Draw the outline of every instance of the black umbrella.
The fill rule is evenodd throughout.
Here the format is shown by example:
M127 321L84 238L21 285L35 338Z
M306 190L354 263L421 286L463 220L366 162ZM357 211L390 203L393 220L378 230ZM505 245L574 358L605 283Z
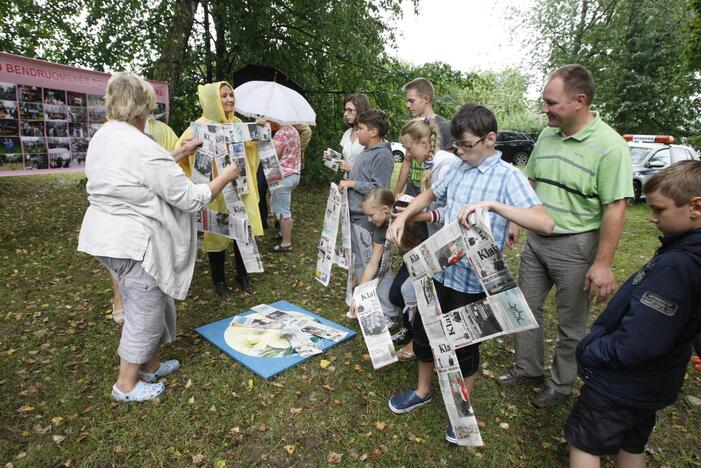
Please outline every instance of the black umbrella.
M251 81L272 81L294 90L306 98L304 90L299 84L287 77L286 74L274 68L264 66L249 64L233 73L234 86L237 87L242 84Z

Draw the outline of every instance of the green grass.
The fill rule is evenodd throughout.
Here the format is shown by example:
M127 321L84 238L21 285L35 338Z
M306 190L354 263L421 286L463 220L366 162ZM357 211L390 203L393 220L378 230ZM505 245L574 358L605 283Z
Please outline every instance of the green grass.
M312 279L327 188L301 186L294 192L295 252L286 256L267 253L273 242L261 240L266 272L252 277L255 294L246 298L237 292L222 301L212 293L206 261L198 263L188 299L178 305L179 340L162 348L163 356L179 358L184 367L167 381L167 391L159 401L142 404L116 404L108 396L118 368L116 352L120 329L110 320L110 282L105 269L90 256L76 252L77 236L87 203L85 193L74 188L81 175L46 175L0 179L0 396L0 464L12 462L14 466L103 465L234 466L257 464L326 466L332 453L342 454L341 464L388 466L563 466L568 458L562 428L572 402L552 410L538 411L528 403L537 391L536 387L500 388L492 378L509 369L514 355L510 337L482 345L483 372L472 395L486 446L475 450L449 447L442 439L448 421L440 399L416 412L394 417L387 407L387 397L416 383L415 363L397 363L384 370L373 371L360 336L265 382L197 336L193 328L234 314L256 304L285 299L356 330L358 325L344 317L344 273L335 268L330 288L324 288ZM699 466L701 454L697 430L701 417L681 401L660 412L647 459L650 466ZM657 244L655 228L645 221L647 209L644 204L629 208L625 232L614 263L619 283L652 256ZM690 372L683 391L701 396L701 377ZM555 331L550 297L546 331L551 347ZM517 268L519 251L506 252L513 268ZM226 272L233 278L233 260L229 258ZM319 365L321 358L333 362L324 370Z

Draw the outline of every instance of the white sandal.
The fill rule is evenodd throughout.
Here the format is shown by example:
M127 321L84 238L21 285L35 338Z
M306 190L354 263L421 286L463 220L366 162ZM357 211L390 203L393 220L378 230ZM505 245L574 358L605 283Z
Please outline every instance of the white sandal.
M139 371L139 377L146 377L146 380L142 380L147 383L152 383L163 377L164 377L173 373L180 368L180 363L177 359L173 359L167 361L161 362L158 369L154 372Z
M116 383L112 388L112 398L117 401L144 401L153 399L159 396L165 389L165 385L162 383L146 383L142 381L138 381L135 387L129 392L125 393L117 388Z

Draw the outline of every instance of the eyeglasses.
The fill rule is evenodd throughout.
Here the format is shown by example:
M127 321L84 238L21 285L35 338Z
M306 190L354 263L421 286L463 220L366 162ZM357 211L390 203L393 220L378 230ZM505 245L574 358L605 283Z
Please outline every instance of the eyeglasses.
M481 142L486 138L486 135L473 143L468 143L463 140L461 141L455 141L455 143L453 143L453 148L456 149L461 149L464 151L466 151L472 148Z
M343 113L345 114L346 113L352 113L356 111L356 109L346 108L345 108Z

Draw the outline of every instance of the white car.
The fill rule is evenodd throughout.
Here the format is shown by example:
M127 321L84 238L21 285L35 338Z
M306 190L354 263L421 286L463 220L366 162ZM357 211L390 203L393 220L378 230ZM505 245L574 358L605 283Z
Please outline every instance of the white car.
M402 144L397 142L390 142L391 144L392 155L394 163L399 163L403 162L404 158L405 158L406 150Z
M693 148L681 145L673 145L674 137L667 135L633 135L627 134L622 136L628 143L631 152L634 201L636 202L643 198L643 187L652 175L674 163L685 160L699 160L699 155Z

